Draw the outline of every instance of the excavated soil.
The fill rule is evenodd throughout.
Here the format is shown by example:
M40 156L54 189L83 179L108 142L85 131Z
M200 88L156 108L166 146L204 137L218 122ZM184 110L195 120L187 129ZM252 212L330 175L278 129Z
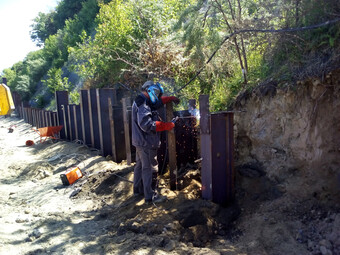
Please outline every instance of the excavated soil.
M309 83L300 86L298 90L284 91L277 88L270 90L256 90L240 98L234 110L242 110L235 114L235 140L236 198L235 203L223 207L212 202L201 199L200 164L181 169L182 176L181 189L177 191L168 190L169 180L167 174L160 177L160 192L168 197L168 201L158 204L145 204L142 197L134 197L132 193L133 165L129 166L124 162L117 164L99 155L97 151L80 144L65 141L38 143L39 139L30 126L16 117L0 118L0 254L182 254L340 254L340 176L339 164L340 157L339 84L335 81L326 85ZM85 175L71 186L63 186L59 175L74 166L79 166ZM25 146L27 140L35 141L34 146Z

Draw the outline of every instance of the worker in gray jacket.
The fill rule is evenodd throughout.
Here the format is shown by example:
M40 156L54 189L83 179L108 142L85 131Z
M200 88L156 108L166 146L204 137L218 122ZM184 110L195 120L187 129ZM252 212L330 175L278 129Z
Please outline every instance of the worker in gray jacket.
M136 148L136 164L134 170L134 181L133 188L134 194L144 195L145 202L163 202L167 197L161 196L154 191L152 185L152 180L153 176L157 176L157 169L158 165L157 158L157 151L160 145L160 131L170 130L174 128L175 124L172 122L164 122L160 120L157 110L165 104L172 102L179 103L179 99L173 96L167 97L163 96L164 90L161 84L150 81L146 81L142 87L142 93L135 98L132 107L132 143Z

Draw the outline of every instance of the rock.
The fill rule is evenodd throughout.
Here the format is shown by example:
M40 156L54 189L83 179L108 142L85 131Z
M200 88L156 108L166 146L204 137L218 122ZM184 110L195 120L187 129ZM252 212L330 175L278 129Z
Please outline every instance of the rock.
M325 239L322 240L318 243L320 244L318 245L323 246L327 248L328 249L332 249L333 248L331 242Z
M304 230L299 229L297 234L296 235L296 240L301 243L303 243L305 239L305 237L303 231Z
M41 217L41 213L37 212L34 212L33 215L33 217Z
M245 177L252 178L257 178L265 175L265 172L261 169L261 165L257 163L249 163L236 167L236 169L240 174L241 175Z
M283 184L278 184L277 187L278 191L282 193L286 193L286 186Z
M270 222L268 223L272 225L277 223L277 222L274 218L270 218L268 222Z
M25 240L25 242L32 242L33 240L31 237L27 237Z
M17 223L20 223L29 222L29 219L27 218L18 218L14 221Z
M40 237L42 234L40 230L38 229L34 229L30 236L33 237L37 238L36 239Z
M312 250L314 245L314 243L310 240L308 238L307 242L307 246L308 250Z
M69 196L70 198L76 196L82 189L83 188L78 188L74 190L73 190Z
M174 250L176 248L176 244L175 241L171 240L169 240L169 241L166 245L164 249L169 252L170 251Z
M326 247L324 246L320 246L320 251L322 255L328 255L328 251Z
M117 233L118 235L122 235L126 233L126 228L124 224L125 223L120 223L119 227L118 228Z
M179 229L180 228L180 224L179 221L175 221L170 223L169 222L166 226L165 224L165 227L167 230L175 231Z
M140 228L141 224L140 223L135 221L135 222L132 223L131 226L133 229L136 229Z
M119 236L117 239L117 243L120 244L124 243L125 241L126 243L127 238L124 236Z

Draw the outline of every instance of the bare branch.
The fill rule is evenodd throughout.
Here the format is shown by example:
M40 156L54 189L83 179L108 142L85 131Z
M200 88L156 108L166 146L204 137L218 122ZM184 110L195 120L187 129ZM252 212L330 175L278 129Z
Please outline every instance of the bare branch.
M203 22L203 26L202 26L204 29L205 25L206 19L208 15L209 9L210 11L211 6L210 5L205 13L204 19Z
M246 29L235 31L232 33L226 36L217 49L212 53L210 57L202 67L197 71L196 75L189 80L186 84L171 94L175 94L179 92L186 87L193 81L194 81L203 70L208 63L210 62L217 52L226 41L234 36L238 34L247 33L288 33L302 31L310 30L329 25L336 23L340 21L340 17L336 19L332 20L322 23L310 26L300 27L294 28L280 29L274 30L276 29Z

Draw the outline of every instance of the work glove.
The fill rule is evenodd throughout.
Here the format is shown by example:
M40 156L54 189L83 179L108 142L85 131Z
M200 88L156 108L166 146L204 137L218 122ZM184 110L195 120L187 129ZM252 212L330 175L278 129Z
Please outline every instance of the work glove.
M166 104L170 102L175 102L173 103L178 104L180 101L181 100L174 96L162 96L161 99L163 104Z
M168 122L156 121L156 130L157 132L161 131L170 130L174 128L175 124L172 122Z

